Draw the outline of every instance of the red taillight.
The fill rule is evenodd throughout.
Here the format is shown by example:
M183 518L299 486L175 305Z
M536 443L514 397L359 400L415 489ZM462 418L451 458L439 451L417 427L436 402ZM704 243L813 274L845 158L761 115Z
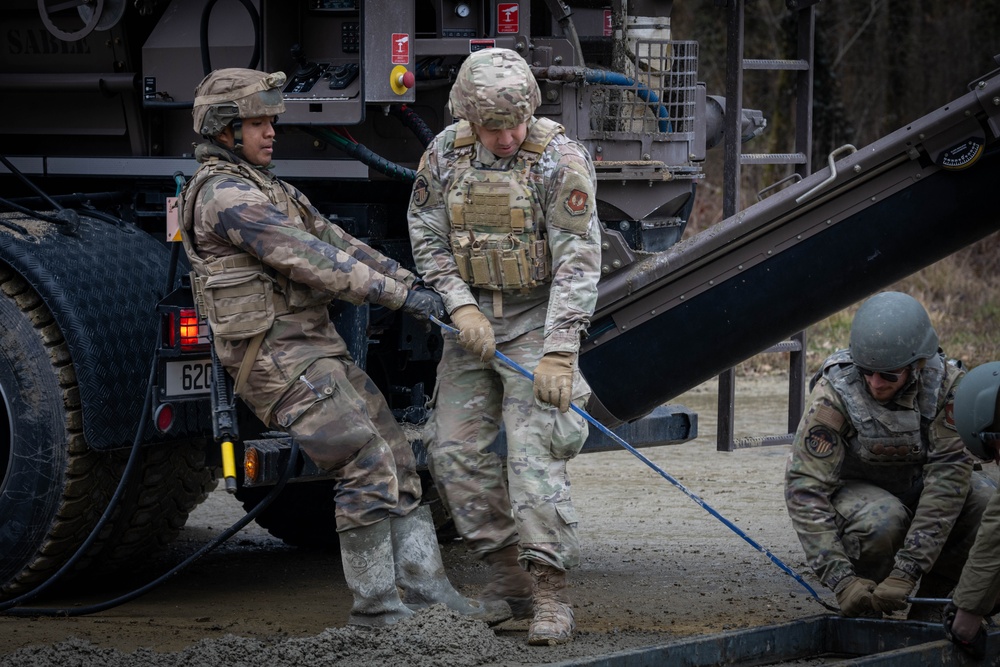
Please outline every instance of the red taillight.
M165 313L163 337L163 344L167 349L172 349L178 347L178 328L176 324L177 313L172 310Z
M198 320L197 311L193 308L180 308L170 310L165 313L164 328L164 347L171 349L179 349L183 352L201 352L209 349L208 327L206 322Z
M195 309L182 308L179 315L180 321L179 331L180 333L180 346L182 351L193 351L204 345L206 341L200 340L200 329L198 317Z
M160 433L167 433L172 425L174 420L174 410L172 405L168 403L164 403L157 408L154 415L154 422L155 426Z

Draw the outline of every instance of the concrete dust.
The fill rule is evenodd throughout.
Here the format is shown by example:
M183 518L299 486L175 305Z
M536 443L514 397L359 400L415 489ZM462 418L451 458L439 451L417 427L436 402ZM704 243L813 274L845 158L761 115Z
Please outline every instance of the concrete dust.
M70 664L80 667L197 667L208 665L240 665L246 667L272 667L288 665L308 665L312 667L356 667L404 664L413 667L461 667L505 660L513 653L527 653L527 648L520 649L498 639L491 629L481 622L469 620L441 606L434 606L385 629L368 629L349 627L327 630L313 637L289 639L275 643L229 635L213 640L204 640L176 653L158 653L150 649L140 649L131 653L99 647L86 641L74 639L54 645L23 649L0 661L6 667L47 667L58 664Z
M470 665L501 667L566 662L731 630L762 626L827 613L797 582L687 496L625 450L582 455L569 464L574 500L580 520L582 563L568 578L578 627L572 643L554 647L531 647L526 644L528 621L508 621L492 629L438 607L426 610L392 628L374 631L345 627L351 603L336 549L297 549L284 545L254 524L142 598L100 613L70 617L0 618L0 666L12 667L60 664L109 667L158 666L423 665L435 667ZM712 381L674 400L699 413L699 439L680 445L643 449L644 455L804 577L828 602L834 599L810 574L783 503L783 477L788 445L719 453L715 445L716 392ZM242 506L220 489L196 510L164 559L138 574L123 573L112 581L86 581L37 603L72 609L99 602L141 587L243 516ZM787 425L786 377L776 376L737 381L737 436L781 434ZM449 578L464 595L475 596L488 581L487 567L471 558L461 542L450 542L441 546Z

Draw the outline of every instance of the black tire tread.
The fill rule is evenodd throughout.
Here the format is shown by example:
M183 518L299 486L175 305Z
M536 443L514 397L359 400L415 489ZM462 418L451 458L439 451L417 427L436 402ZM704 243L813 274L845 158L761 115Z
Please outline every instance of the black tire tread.
M52 576L70 558L89 536L113 495L128 458L129 451L99 452L90 448L85 439L79 388L68 345L50 311L36 292L15 271L0 264L0 291L15 303L32 324L43 343L62 392L68 456L64 480L53 480L63 484L58 510L38 550L26 563L23 569L0 587L0 599L8 599L31 590ZM126 490L114 515L87 553L80 559L67 579L89 569L101 572L110 571L160 550L176 538L192 510L205 500L217 483L214 470L206 466L203 441L187 440L145 447L141 463Z

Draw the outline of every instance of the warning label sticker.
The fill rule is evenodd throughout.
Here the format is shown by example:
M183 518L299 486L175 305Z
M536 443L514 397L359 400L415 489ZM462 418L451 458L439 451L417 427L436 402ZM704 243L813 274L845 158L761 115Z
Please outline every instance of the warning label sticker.
M410 38L408 34L404 33L392 33L392 52L391 60L392 64L402 64L404 65L409 63L410 43Z
M504 34L517 33L519 29L518 3L498 3L497 8L498 13L497 22L497 34Z

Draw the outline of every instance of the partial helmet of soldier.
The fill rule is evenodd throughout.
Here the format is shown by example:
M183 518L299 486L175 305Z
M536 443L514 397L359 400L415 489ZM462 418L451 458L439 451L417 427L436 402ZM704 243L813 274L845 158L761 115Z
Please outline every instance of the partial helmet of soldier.
M938 351L939 339L923 306L911 296L898 292L882 292L871 297L862 304L853 319L850 336L850 350L854 363L859 367L873 371L891 371L909 366L918 360L932 358Z
M541 94L538 84L525 60L513 50L498 48L488 48L476 52L467 57L460 69L450 92L449 109L452 116L489 129L510 129L530 120L541 101Z
M280 88L287 78L283 72L268 73L244 68L225 68L212 71L196 88L193 110L193 125L195 132L205 137L215 137L236 118L240 119L276 116L286 111Z
M955 426L965 446L976 456L984 460L994 460L996 451L995 446L1000 446L1000 410L997 405L1000 398L1000 362L990 362L973 368L961 380L953 400L953 410ZM987 445L986 441L993 441L993 445Z

